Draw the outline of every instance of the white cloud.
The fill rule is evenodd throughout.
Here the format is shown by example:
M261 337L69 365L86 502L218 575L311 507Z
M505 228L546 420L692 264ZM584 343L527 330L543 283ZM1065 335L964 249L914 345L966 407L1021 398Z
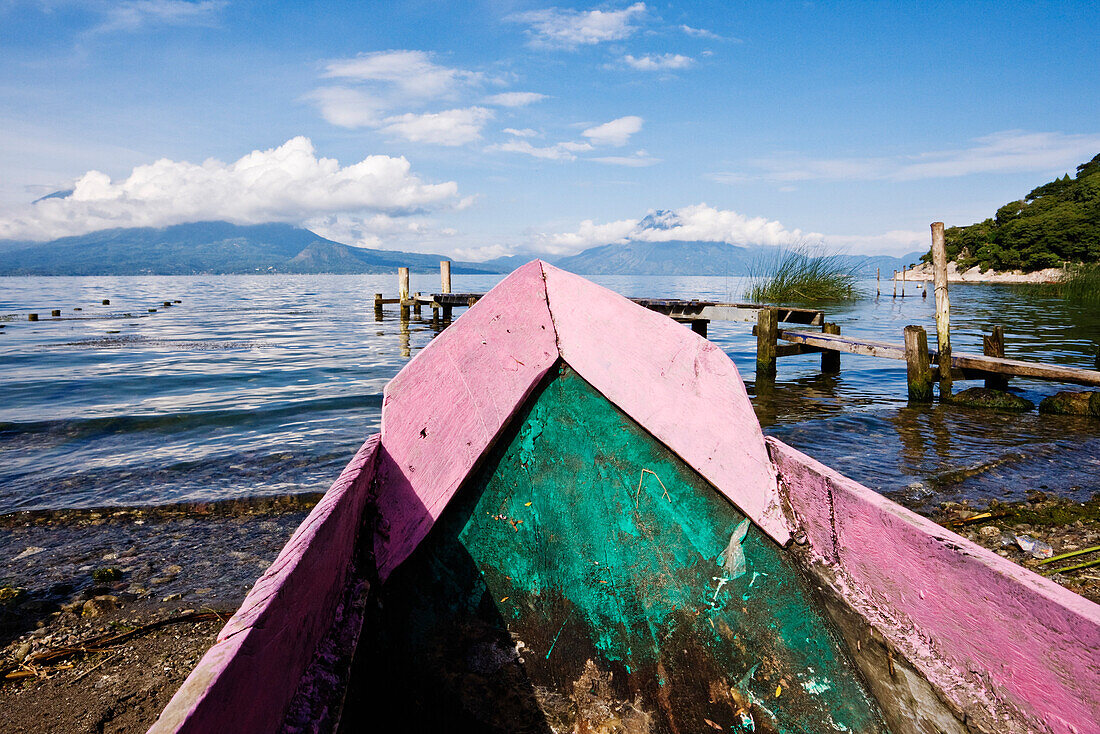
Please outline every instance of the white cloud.
M643 123L643 118L635 116L625 116L582 131L583 136L588 138L594 145L603 145L622 146L626 144L631 136L641 130Z
M506 107L522 107L545 99L547 95L531 92L506 92L487 97L485 103Z
M108 3L104 19L101 23L91 29L91 33L104 33L118 31L136 31L145 27L173 25L209 25L215 21L215 16L228 4L222 0L205 0L198 2L190 2L183 0L132 0L122 2Z
M359 90L342 87L324 87L310 92L306 97L317 103L324 119L331 124L347 128L373 127L381 124L384 108L377 99Z
M881 234L871 235L825 235L821 238L830 251L842 251L854 254L878 254L901 255L920 250L927 250L931 243L929 231L892 230Z
M195 221L225 220L240 224L272 222L299 223L327 215L346 214L399 216L452 204L457 196L457 183L425 184L414 174L406 158L375 155L343 168L335 159L317 157L310 139L299 136L274 149L254 151L230 164L211 159L200 164L164 159L134 168L128 178L115 182L101 172L91 170L76 181L72 196L47 199L0 214L0 239L48 239L116 227L158 227Z
M740 39L731 38L727 38L711 31L704 29L692 27L685 24L678 27L684 33L690 36L711 40L740 42Z
M596 157L591 160L607 164L631 167L646 167L654 165L661 162L661 159L655 158L649 155L647 151L640 150L629 156L614 156Z
M1100 147L1100 134L1068 134L1053 132L1005 131L974 139L971 147L905 156L850 158L813 158L791 155L759 159L750 162L760 171L755 177L780 182L816 180L879 180L906 181L956 177L985 173L1047 172L1072 171L1080 161L1093 156ZM746 174L722 173L711 176L729 177Z
M656 242L679 241L699 241L724 242L735 245L755 244L781 246L794 244L807 240L822 239L818 233L806 233L798 229L788 229L779 222L761 217L748 217L735 211L717 209L701 203L670 211L651 212L642 220L630 219L601 224L585 219L575 232L538 235L533 244L534 248L555 255L577 252L592 246L625 242L630 240Z
M525 138L530 137L536 137L540 135L536 130L529 128L520 129L510 128L503 128L502 132L515 137Z
M552 160L566 160L571 161L576 159L576 153L592 150L592 145L581 142L561 142L550 146L538 147L525 140L512 140L504 143L489 146L486 150L519 153L529 155L536 158Z
M678 54L667 53L662 55L649 55L638 57L627 54L622 57L623 63L634 69L644 71L662 71L684 69L693 65L694 61L689 57Z
M528 35L532 46L539 47L573 49L583 45L594 45L604 42L622 40L632 35L637 29L631 22L646 13L646 4L639 2L621 10L611 11L594 10L584 11L556 8L531 11L512 15L507 19L529 25Z
M464 86L478 84L484 81L484 75L478 72L442 66L434 63L427 52L416 50L393 50L360 54L354 58L332 61L327 66L324 76L360 82L379 82L391 85L407 96L421 99L453 94Z
M412 142L422 142L448 146L457 146L478 140L481 136L481 131L485 124L493 115L492 111L482 107L472 107L425 114L407 113L386 119L382 131L405 139Z
M497 244L477 247L473 247L459 248L452 250L450 254L456 259L473 262L480 262L501 257L509 256L515 254L515 248L511 246Z

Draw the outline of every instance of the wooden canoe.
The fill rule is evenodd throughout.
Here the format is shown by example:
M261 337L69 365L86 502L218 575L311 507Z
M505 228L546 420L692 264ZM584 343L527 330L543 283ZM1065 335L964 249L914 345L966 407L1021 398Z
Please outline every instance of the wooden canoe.
M1100 607L908 511L761 432L736 367L721 350L682 326L574 275L535 260L511 274L414 358L385 390L381 433L367 441L286 546L155 723L150 732L366 731L383 725L404 731L605 732L1100 732Z

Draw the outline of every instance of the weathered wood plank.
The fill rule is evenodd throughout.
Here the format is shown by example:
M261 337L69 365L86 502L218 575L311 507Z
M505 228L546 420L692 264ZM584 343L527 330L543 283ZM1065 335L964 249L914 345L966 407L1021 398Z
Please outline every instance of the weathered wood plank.
M881 357L901 360L905 358L904 348L900 345L859 337L786 329L781 329L778 334L779 338L790 342L866 356Z
M790 536L778 499L774 472L763 449L761 429L736 366L720 348L660 314L648 310L607 289L549 265L544 265L547 292L562 358L585 379L716 486L754 522L780 544L788 543ZM599 313L602 317L594 320L590 314Z
M517 269L451 326L434 339L386 386L382 412L382 444L380 473L388 488L377 500L380 530L374 546L379 573L382 579L417 546L468 473L558 357L554 328L547 302L541 262L535 261Z
M908 399L913 402L922 403L932 402L933 396L929 354L927 346L927 335L922 326L909 325L904 328L904 344L907 367L907 381ZM950 376L947 383L950 384Z
M1096 731L1100 716L1100 662L1100 606L919 516L771 437L765 439L781 474L789 502L799 518L812 554L834 578L834 586L850 606L869 620L899 654L906 656L968 721L972 730L1006 732L1045 731L1066 734Z
M1017 360L969 354L955 353L951 359L953 368L968 369L997 374L1024 377L1089 386L1100 387L1100 371ZM939 363L939 355L934 351L932 355L934 362Z

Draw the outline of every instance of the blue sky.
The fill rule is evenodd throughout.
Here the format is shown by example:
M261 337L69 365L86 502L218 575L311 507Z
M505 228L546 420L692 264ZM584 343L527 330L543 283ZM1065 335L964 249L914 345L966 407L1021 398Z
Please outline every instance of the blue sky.
M561 254L627 238L711 240L772 244L821 240L838 251L900 253L926 247L930 221L967 224L1100 153L1100 8L1094 3L1019 5L1004 3L588 3L482 2L270 3L210 0L48 1L0 0L0 239L43 239L117 226L157 226L207 219L290 222L352 245L436 252L474 259L521 252ZM639 222L653 210L671 210L662 229L645 229ZM72 197L34 201L47 193L76 188Z

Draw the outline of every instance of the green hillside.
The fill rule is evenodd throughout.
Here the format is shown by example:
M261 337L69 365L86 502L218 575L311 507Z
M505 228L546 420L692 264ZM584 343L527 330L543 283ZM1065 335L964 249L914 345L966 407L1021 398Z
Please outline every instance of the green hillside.
M1027 272L1050 267L1059 267L1066 263L1100 263L1100 154L1078 167L1076 177L1065 176L1038 187L1022 199L1002 206L994 217L969 226L948 228L944 234L948 258L957 262L959 269L964 270L977 265L983 270L1022 270ZM930 252L921 258L927 263L931 258Z

